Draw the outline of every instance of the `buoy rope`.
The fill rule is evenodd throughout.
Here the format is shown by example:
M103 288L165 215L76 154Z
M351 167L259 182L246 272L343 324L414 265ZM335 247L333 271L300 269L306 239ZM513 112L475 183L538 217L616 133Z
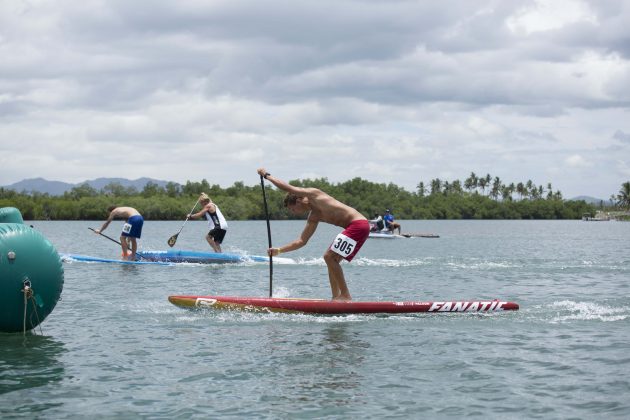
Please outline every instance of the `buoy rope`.
M27 278L23 284L23 289L21 290L23 293L24 297L23 308L24 306L23 321L23 335L27 334L26 333L26 325L27 311L29 295L30 293L32 296L32 290L30 282Z
M28 302L30 301L33 307L33 311L37 319L37 324L35 325L40 325L40 332L43 336L43 333L39 319L39 315L38 315L36 303L34 297L34 292L32 288L30 280L26 278L23 283L23 287L22 291L24 295L24 303L23 326L23 335L27 334L26 333L26 326L27 312Z

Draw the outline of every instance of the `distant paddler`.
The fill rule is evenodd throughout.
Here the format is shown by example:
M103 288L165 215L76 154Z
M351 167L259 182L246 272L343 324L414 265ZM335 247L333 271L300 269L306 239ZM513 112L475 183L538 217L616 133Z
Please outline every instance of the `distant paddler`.
M219 208L211 199L208 195L202 192L199 198L199 201L203 207L199 212L187 215L191 219L197 219L202 217L206 217L210 229L206 236L206 240L215 252L222 253L221 246L227 232L228 225L226 220Z
M112 220L117 219L126 219L126 222L123 226L120 239L122 250L122 260L136 260L137 243L137 239L140 239L144 220L142 216L135 208L129 207L123 207L111 206L107 209L109 213L108 218L101 228L93 231L97 234L99 234L106 229Z
M323 257L327 265L333 300L342 300L349 301L351 298L340 263L343 258L349 261L353 259L368 237L370 228L368 220L355 209L335 199L321 190L314 188L302 188L293 186L269 174L265 169L258 169L258 174L268 180L278 188L287 192L283 204L294 214L308 213L306 225L299 238L288 244L278 248L268 248L268 255L275 256L283 252L292 251L304 247L314 233L320 221L343 228L326 251Z
M393 234L397 229L399 236L401 233L401 225L398 223L394 221L394 216L391 212L390 209L386 209L383 219L385 223L385 226L387 230L392 232Z

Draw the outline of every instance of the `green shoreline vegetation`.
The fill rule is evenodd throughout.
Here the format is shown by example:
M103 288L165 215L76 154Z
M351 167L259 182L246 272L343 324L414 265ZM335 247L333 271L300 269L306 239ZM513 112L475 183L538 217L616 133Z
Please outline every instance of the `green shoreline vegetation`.
M451 182L434 179L427 185L420 181L415 192L410 192L393 184L375 183L359 178L336 184L330 183L326 178L289 181L296 186L315 187L354 207L369 218L389 207L398 219L580 219L584 213L594 214L598 207L583 201L564 201L560 191L553 191L551 184L536 186L531 181L505 184L497 177L478 177L473 173L463 182L456 180ZM111 205L134 207L142 213L146 220L183 220L201 192L206 192L220 207L228 220L265 220L260 184L246 187L243 182L236 182L230 187L222 188L218 185L210 185L205 179L200 182L187 181L185 186L170 182L163 188L149 181L141 192L132 187L126 188L118 183L112 183L97 191L85 182L60 196L53 196L43 193L27 193L0 188L0 207L16 207L21 211L25 220L101 220L107 217L107 207ZM295 219L282 206L283 192L267 185L270 218L274 220ZM625 182L620 191L618 206L628 206L628 198L630 182Z

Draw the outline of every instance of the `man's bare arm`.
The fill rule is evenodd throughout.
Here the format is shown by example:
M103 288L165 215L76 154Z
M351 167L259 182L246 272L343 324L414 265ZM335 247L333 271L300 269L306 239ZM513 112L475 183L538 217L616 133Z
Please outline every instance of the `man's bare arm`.
M277 248L272 248L268 250L268 253L275 256L282 252L284 253L296 250L306 245L314 233L318 225L318 220L309 218L306 225L299 238L281 247Z
M98 234L105 230L113 219L115 210L113 210L110 214L108 218L104 223L101 228L94 231L94 232Z
M273 176L267 172L264 168L260 168L257 172L266 179L268 180L278 188L289 193L302 197L306 197L313 193L317 189L311 188L304 188L293 186L286 182L278 178Z
M188 214L189 218L190 218L194 220L195 219L201 218L205 213L207 211L211 212L211 213L215 211L216 207L213 203L210 203L202 208L199 212L195 213Z

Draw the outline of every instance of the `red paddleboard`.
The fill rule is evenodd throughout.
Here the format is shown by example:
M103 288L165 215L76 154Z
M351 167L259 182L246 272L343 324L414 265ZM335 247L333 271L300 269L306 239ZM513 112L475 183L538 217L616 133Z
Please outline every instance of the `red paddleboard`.
M518 303L496 300L466 301L435 301L431 302L411 301L338 301L315 299L243 297L227 296L205 296L185 295L183 296L169 296L169 301L178 307L202 309L217 309L262 312L279 312L325 314L367 314L390 313L434 313L457 312L490 312L514 310L519 310Z

